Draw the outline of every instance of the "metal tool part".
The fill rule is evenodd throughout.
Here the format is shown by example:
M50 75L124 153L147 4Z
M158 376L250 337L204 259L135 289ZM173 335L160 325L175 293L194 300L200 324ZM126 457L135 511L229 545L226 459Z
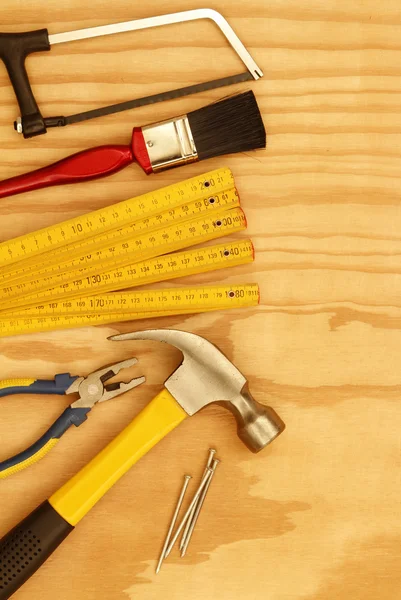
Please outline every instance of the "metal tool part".
M49 35L49 41L51 45L97 37L107 35L152 28L154 27L191 21L202 19L210 19L214 21L243 62L249 71L256 80L263 76L263 72L254 61L246 49L225 18L220 13L215 10L207 8L172 13L148 18L134 20L103 26L88 28L57 34Z
M181 539L179 547L181 551L184 546L187 536L198 504L198 502L194 507L188 520ZM216 453L216 449L209 449L209 453L205 469L204 468L203 477L204 477L206 473L208 468L212 467L213 460Z
M105 382L115 376L123 369L128 368L134 365L139 361L135 358L131 358L93 372L86 377L81 377L77 378L66 392L66 394L74 393L78 393L80 398L70 406L73 408L84 407L93 407L95 403L107 401L128 391L136 387L145 381L145 377L135 378L128 383L120 382L105 386Z
M124 111L149 105L176 99L183 97L237 84L253 80L252 74L246 72L217 79L202 83L186 86L168 91L155 94L95 109L74 114L66 117L62 116L56 117L44 118L44 127L61 127L76 123L78 123L108 115L115 114ZM24 133L24 137L28 137L23 129L20 131ZM15 127L17 131L17 123Z
M171 167L187 164L198 160L198 155L189 122L187 116L184 116L172 119L142 127L142 132L153 172L161 171Z
M154 329L112 336L110 339L118 341L137 340L154 340L171 344L183 352L183 362L165 382L165 387L187 414L191 416L209 404L215 402L231 411L237 420L238 436L252 452L258 452L275 439L285 428L284 423L272 409L256 402L250 393L246 378L218 348L201 336L182 331L169 329Z
M209 449L208 461L207 462L206 468L210 468L212 465L215 455L217 452L216 450L211 448L212 449Z
M196 491L192 501L183 518L180 524L167 548L165 552L165 558L168 557L178 538L191 514L193 508L196 504L200 496L208 481L212 474L212 469L208 468L206 473L202 479L201 483Z
M186 474L184 477L184 481L178 501L174 512L164 544L162 550L156 569L156 574L158 574L161 568L165 555L166 550L168 546L174 527L178 517L179 512L181 508L184 498L191 476Z
M220 462L220 459L214 459L211 466L212 470L211 475L197 502L193 516L190 521L190 525L189 530L185 539L184 544L181 550L181 557L184 557L186 553L188 547L196 525L201 511L203 506L215 472L217 467Z

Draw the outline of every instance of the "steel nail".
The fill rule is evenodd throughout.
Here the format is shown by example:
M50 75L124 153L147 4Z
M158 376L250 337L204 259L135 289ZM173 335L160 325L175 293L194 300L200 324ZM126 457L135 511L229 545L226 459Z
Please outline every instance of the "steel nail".
M215 459L212 464L212 472L206 485L202 493L199 498L193 518L183 547L181 550L181 557L185 556L187 549L200 514L202 508L204 503L216 469L221 460Z
M165 557L165 553L169 543L172 533L174 527L178 517L179 512L183 502L184 498L191 476L189 475L185 475L183 485L181 491L174 513L163 547L156 569L156 574L158 574L161 568L162 563Z
M195 512L198 503L196 503L189 517L181 539L179 547L180 551L183 549ZM210 468L213 462L214 457L216 453L216 449L210 448L207 463L203 475L203 477L206 473L207 468Z
M199 497L212 474L212 469L208 468L206 474L203 479L195 494L191 503L180 524L169 545L165 553L165 558L169 555L176 542L188 519L192 511L193 507L197 502Z

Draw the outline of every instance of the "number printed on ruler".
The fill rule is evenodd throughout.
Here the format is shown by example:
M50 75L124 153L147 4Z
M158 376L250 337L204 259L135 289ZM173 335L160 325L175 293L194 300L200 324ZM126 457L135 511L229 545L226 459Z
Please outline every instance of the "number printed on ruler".
M43 273L48 270L50 265L60 265L64 262L90 254L118 243L122 243L143 231L150 232L172 224L196 218L204 213L214 212L219 209L224 210L239 206L239 197L236 189L232 189L215 194L205 199L193 201L135 222L130 225L120 229L116 229L99 236L89 238L79 243L59 248L41 255L23 261L21 267L17 264L2 269L0 280L12 281L24 279L27 266L31 267L35 273Z
M179 288L152 290L144 290L132 292L116 292L73 299L41 305L32 308L11 310L1 314L3 319L26 317L49 317L69 315L86 315L112 313L111 314L141 312L185 310L211 309L249 306L258 304L259 298L259 289L256 284L236 285L226 285L217 284L213 285Z
M205 199L209 196L219 192L234 188L234 180L230 169L219 169L168 187L98 210L14 239L0 244L0 266L6 266L60 247L86 239L129 224L143 218L195 200Z
M51 266L43 277L46 281L46 287L52 287L58 284L82 278L89 275L128 265L160 255L175 251L246 229L246 219L242 209L236 208L228 211L217 212L199 219L189 221L161 229L154 232L141 235L106 249L62 265ZM37 275L29 269L23 282L18 282L17 288L20 294L25 294L25 284L37 279ZM0 288L0 301L7 299L11 285Z
M123 314L118 313L116 314L109 313L106 315L91 315L79 316L75 315L55 316L50 318L44 317L32 317L4 319L0 321L0 337L12 336L73 328L101 325L126 321L130 321L160 317L165 317L175 315L180 315L193 314L194 310L183 309L185 310L164 311L146 312L138 312ZM197 312L211 312L207 309Z
M254 250L251 240L241 240L222 244L177 252L100 273L96 273L68 282L64 282L57 287L48 288L49 283L44 281L32 281L25 285L23 296L18 286L11 286L6 300L0 302L0 311L15 307L26 306L34 306L41 303L78 296L118 290L206 272L249 263L254 260Z
M198 307L192 305L190 309L175 308L171 310L139 311L123 313L117 313L78 315L58 315L37 317L33 316L12 318L5 318L0 320L0 337L8 336L77 327L99 325L127 321L174 315L182 315L231 308L250 306L256 306L259 301L259 292L257 284L249 284L242 286L236 286L238 290L234 290L233 286L227 286L226 293L221 294L223 298L228 296L232 301L226 306L220 301L211 308L205 308L203 303Z

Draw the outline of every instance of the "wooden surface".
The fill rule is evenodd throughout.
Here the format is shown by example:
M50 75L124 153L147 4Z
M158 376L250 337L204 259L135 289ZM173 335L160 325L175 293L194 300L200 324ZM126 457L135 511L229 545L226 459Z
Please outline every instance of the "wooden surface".
M163 599L230 600L397 600L401 597L400 562L401 288L401 115L401 8L398 0L349 2L345 0L236 0L209 3L225 15L266 74L252 86L262 109L269 138L267 151L215 160L147 178L135 165L104 181L28 194L0 201L0 236L3 240L226 164L233 169L257 252L255 265L191 279L197 281L259 282L263 299L259 309L143 322L139 326L179 327L205 336L222 348L247 376L256 399L274 406L288 425L285 434L263 453L253 457L236 437L232 416L219 407L211 408L184 423L147 456L104 498L42 569L16 596L19 600ZM30 57L28 67L44 115L64 114L238 72L241 66L212 23L198 23L54 47L49 55ZM35 376L45 378L66 370L78 375L134 354L141 359L136 372L147 375L148 385L96 409L83 429L70 432L55 451L34 468L1 483L0 536L77 471L144 407L179 361L179 353L163 345L106 342L107 335L137 328L133 325L118 325L0 340L1 377ZM191 110L225 94L220 90L55 131L26 142L11 130L18 110L4 70L0 65L1 179L41 166L89 146L110 142L128 143L131 127ZM2 0L0 11L2 31L49 27L50 33L203 6L201 1L106 2ZM155 564L184 472L199 475L209 445L217 446L222 462L188 555L183 561L174 553L156 578ZM66 403L63 399L19 396L0 403L1 459L19 450L41 433Z

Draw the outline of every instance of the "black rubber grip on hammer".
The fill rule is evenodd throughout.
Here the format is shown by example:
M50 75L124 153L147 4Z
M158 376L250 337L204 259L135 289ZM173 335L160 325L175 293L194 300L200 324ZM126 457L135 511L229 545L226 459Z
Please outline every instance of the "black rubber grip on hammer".
M48 501L45 501L26 518L0 540L0 600L7 600L34 574L74 528L61 517Z
M49 38L47 28L35 31L19 33L0 33L0 56L6 67L17 98L21 113L23 132L25 138L27 138L46 133L46 127L43 119L33 94L25 66L25 60L28 55L34 52L50 50Z

